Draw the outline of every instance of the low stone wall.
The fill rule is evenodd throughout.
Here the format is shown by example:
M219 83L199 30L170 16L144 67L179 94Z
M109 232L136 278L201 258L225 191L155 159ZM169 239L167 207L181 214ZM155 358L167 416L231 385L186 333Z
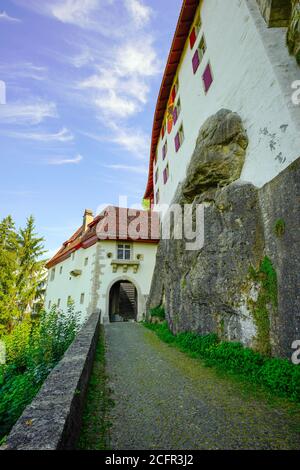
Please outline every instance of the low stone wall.
M7 445L7 450L46 450L73 449L79 436L82 412L99 334L100 322L100 314L96 313L91 315L73 343L67 351L62 359L49 375L40 391L33 401L25 410L13 428L8 438Z

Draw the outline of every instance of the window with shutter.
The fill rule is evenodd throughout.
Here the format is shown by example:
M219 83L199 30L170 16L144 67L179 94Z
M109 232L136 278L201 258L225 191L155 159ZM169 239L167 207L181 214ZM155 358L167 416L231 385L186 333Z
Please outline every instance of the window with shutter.
M191 32L189 38L190 44L190 48L193 49L195 43L197 38L196 31L195 27L194 27Z
M206 93L208 92L213 82L213 77L211 68L210 63L208 63L202 76L203 83L205 92Z
M164 170L163 175L164 184L166 184L168 180L169 176L169 166L168 164Z
M160 190L158 189L156 193L156 204L158 204L160 200Z
M162 150L162 154L163 160L166 158L168 148L167 150L167 140L164 145Z
M193 73L195 74L197 71L200 64L199 54L198 50L196 50L192 60Z
M178 132L175 137L175 148L176 152L178 152L180 148L180 137L179 132Z

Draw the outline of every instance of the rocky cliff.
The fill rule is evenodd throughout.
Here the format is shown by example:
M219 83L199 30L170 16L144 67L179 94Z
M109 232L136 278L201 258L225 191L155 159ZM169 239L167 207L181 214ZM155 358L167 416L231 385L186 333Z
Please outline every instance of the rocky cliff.
M292 0L292 12L288 30L287 37L287 41L290 53L294 55L299 65L300 65L300 0Z
M239 341L263 353L290 357L292 341L300 338L300 318L299 299L300 273L299 269L300 255L299 230L300 211L299 207L300 193L300 158L276 178L261 189L239 180L247 146L247 137L239 115L226 110L222 110L206 122L200 132L196 147L185 179L178 189L174 201L182 206L187 203L205 205L205 245L200 251L187 251L185 240L162 240L159 245L155 270L148 302L148 310L164 303L168 322L173 332L194 331L203 334L217 332L223 339Z

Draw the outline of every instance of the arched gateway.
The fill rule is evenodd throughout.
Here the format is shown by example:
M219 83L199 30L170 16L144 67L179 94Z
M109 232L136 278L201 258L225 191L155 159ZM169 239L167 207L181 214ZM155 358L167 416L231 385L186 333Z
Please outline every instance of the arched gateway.
M138 311L138 297L137 290L134 284L127 280L119 280L112 285L110 289L109 296L109 318L110 322L120 322L137 321Z

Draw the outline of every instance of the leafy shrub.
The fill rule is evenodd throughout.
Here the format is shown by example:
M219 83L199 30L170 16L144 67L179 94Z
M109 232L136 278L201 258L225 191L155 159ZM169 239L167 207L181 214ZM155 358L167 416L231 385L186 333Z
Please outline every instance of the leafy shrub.
M165 310L163 306L158 306L158 307L151 309L150 312L151 317L155 317L160 319L161 320L165 320Z
M0 438L6 435L26 407L33 399L51 370L59 361L74 339L79 327L78 315L74 313L74 307L70 305L66 314L54 308L49 312L42 312L38 322L25 321L16 326L12 333L2 338L6 346L7 354L6 364L0 368Z
M204 360L206 365L215 367L247 379L251 382L264 386L273 393L279 396L286 397L294 401L300 401L300 366L295 365L286 359L276 358L270 358L243 346L241 343L220 341L216 334L211 334L202 336L191 332L181 333L175 336L171 333L166 322L160 325L145 324L146 327L152 330L164 341L172 344L185 352L190 353Z

